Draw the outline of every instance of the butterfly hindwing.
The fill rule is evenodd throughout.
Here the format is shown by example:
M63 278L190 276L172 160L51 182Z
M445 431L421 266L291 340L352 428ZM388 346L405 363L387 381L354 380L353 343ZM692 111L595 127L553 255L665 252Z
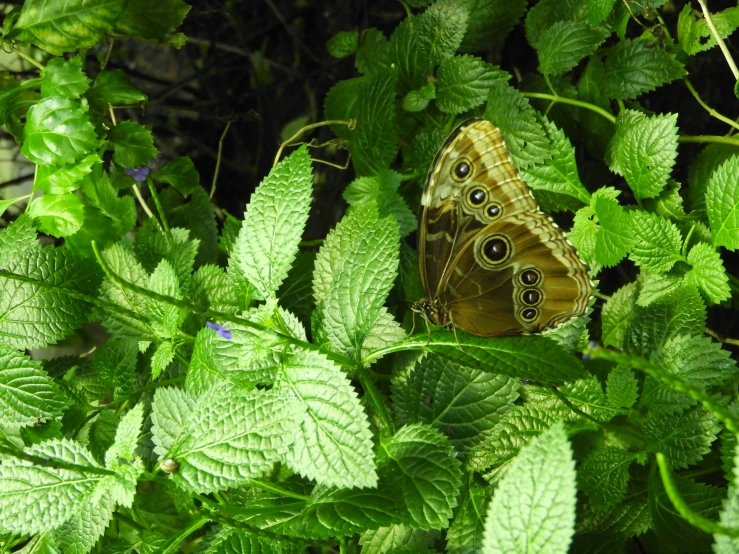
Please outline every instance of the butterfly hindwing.
M529 188L520 178L497 127L487 121L471 120L460 125L443 145L430 171L423 197L419 225L419 258L423 285L431 306L442 315L436 322L451 323L457 328L482 336L492 336L507 333L539 331L552 327L584 312L591 287L585 264L579 259L573 246L551 220L539 210Z

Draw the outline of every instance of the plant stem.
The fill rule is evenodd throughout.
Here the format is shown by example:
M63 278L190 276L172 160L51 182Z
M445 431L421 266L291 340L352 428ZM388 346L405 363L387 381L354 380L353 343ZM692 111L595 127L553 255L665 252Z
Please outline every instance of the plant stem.
M683 81L688 89L700 105L713 117L725 123L738 130L739 130L739 123L735 122L735 121L724 116L709 106L704 102L687 77L683 77Z
M712 34L723 54L734 76L735 80L739 80L739 71L724 41L721 37L712 19L711 13L708 9L706 0L698 0L704 15L707 24Z
M215 193L217 181L220 169L222 154L224 140L228 132L231 125L231 121L228 121L221 136L219 140L215 166L209 198L212 199Z
M533 98L549 100L554 103L562 103L580 107L597 113L613 123L617 120L614 116L604 109L599 106L585 102L561 96L542 93L525 92L523 95L528 98Z
M150 175L146 180L151 196L157 210L162 225L167 236L171 239L171 234L169 226L167 221L166 216L159 200L156 188Z
M309 501L311 497L304 495L298 494L283 488L277 485L267 482L256 479L251 479L250 483L257 487L268 491L273 492L281 496L288 497L303 501Z
M210 518L201 517L193 522L193 523L168 542L166 547L159 554L168 554L174 551L180 543L188 536L210 521Z
M698 135L694 136L690 135L681 135L677 138L679 143L714 143L727 144L735 146L739 146L739 138L728 137L724 136L702 135Z
M383 430L388 430L391 434L394 432L392 420L388 412L379 390L373 380L363 366L357 369L358 378L364 390L370 397L370 398L385 426Z
M108 476L113 476L117 475L115 471L97 467L80 465L61 460L56 458L39 456L26 453L10 443L4 442L10 446L0 445L0 452L4 453L10 456L24 460L43 467L51 467L55 469L63 469L77 472Z

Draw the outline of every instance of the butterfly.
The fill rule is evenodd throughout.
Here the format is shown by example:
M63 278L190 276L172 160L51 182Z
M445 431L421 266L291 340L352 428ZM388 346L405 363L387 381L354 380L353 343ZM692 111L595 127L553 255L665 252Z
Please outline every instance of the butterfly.
M471 119L459 125L445 141L437 154L428 174L419 212L419 265L422 284L426 298L411 307L434 324L486 337L508 334L540 332L557 326L585 312L593 285L588 275L588 267L579 257L575 248L553 221L540 210L528 186L521 178L506 147L500 130L488 120Z

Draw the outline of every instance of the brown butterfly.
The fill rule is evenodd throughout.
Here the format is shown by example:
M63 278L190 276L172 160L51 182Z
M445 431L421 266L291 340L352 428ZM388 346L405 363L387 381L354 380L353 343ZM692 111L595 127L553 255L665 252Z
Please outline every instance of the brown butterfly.
M432 323L486 337L506 334L539 332L549 329L584 313L593 286L588 276L588 268L579 258L573 245L551 219L541 212L528 186L522 181L506 147L500 129L486 120L470 119L457 127L441 147L429 171L419 213L419 266L426 299L413 305L413 309L424 314Z

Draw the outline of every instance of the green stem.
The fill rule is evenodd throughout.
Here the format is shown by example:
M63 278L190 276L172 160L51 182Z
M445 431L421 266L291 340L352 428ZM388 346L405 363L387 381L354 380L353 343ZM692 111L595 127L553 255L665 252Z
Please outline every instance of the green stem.
M687 249L689 241L695 229L696 225L694 223L691 227L691 228L684 241L682 248L682 256L685 262L686 260L687 262Z
M17 47L11 46L12 51L22 58L30 63L40 70L44 70L45 66L39 62L38 62L23 52ZM4 44L8 44L6 41Z
M735 121L724 116L708 105L704 102L687 77L683 77L683 82L699 104L713 117L725 123L738 130L739 130L739 123L735 122Z
M256 487L263 489L268 491L273 492L281 496L288 497L307 502L310 500L310 497L292 492L277 485L267 482L256 479L252 479L248 482Z
M700 135L695 136L687 135L681 135L677 138L679 143L712 143L727 144L735 146L739 146L739 138L728 137L724 136Z
M680 515L693 526L709 534L719 534L734 537L739 537L739 528L729 528L713 521L693 511L680 494L673 477L669 463L665 455L657 452L656 457L662 482L668 497Z
M734 76L735 80L739 80L739 70L725 43L714 24L712 17L707 5L706 0L698 0L704 15L705 20L713 37L719 46Z
M562 103L580 107L597 113L613 123L615 123L616 119L612 114L599 106L578 100L551 94L541 93L526 92L522 94L528 98L534 98L548 100L554 103Z
M202 527L211 520L208 518L202 517L196 520L190 525L176 536L169 541L164 549L160 551L160 554L168 554L174 551L182 541L186 539L191 534Z
M159 200L156 188L151 177L147 177L146 181L150 191L151 197L154 203L165 231L168 237L171 238L171 234L169 226L162 206Z
M390 434L394 433L392 420L383 400L382 396L374 381L368 373L362 366L357 371L357 376L363 389L369 396L379 415L382 420L385 427L382 431L388 430Z

